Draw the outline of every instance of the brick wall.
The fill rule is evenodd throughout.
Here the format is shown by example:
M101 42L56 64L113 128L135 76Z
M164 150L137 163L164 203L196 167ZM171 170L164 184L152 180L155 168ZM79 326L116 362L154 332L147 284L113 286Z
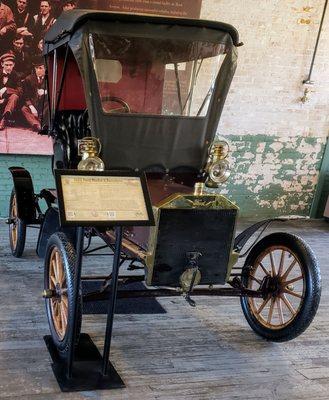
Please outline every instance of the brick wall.
M242 212L248 215L308 214L312 202L325 141L329 127L329 11L327 11L312 78L315 83L311 88L306 103L301 102L306 86L301 83L307 77L324 4L324 0L264 0L260 2L253 0L203 0L201 17L231 23L237 28L245 45L239 48L238 68L226 103L218 130L220 135L228 137L231 141L234 152L232 156L233 174L228 184L223 187L222 191L243 205Z

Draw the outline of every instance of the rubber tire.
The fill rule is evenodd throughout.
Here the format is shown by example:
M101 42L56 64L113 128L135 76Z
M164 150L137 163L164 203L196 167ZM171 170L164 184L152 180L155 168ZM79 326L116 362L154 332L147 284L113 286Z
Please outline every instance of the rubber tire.
M53 322L50 303L50 299L45 299L46 308L46 312L52 339L58 351L64 356L65 356L69 349L69 338L73 329L73 323L72 319L73 311L73 300L74 278L76 262L76 252L72 243L63 232L57 232L50 236L47 244L44 268L44 285L45 289L49 289L49 261L51 253L55 246L59 249L63 262L66 277L68 300L68 325L66 333L61 341L57 334ZM74 340L75 345L77 345L80 336L82 317L82 298L81 281L80 283L79 292L77 322L77 329L76 336Z
M249 267L253 266L255 261L259 254L269 247L275 245L284 246L291 250L297 258L304 273L305 279L305 297L298 313L290 324L280 329L271 329L262 325L258 322L249 306L247 297L241 297L241 304L243 312L251 328L259 335L268 340L276 342L282 342L292 340L304 332L308 327L312 321L317 311L321 295L321 278L319 266L316 258L310 247L299 237L288 233L278 232L266 236L253 247L247 258L242 271L242 282L247 288L248 282L248 275Z
M9 239L11 251L12 255L17 258L20 258L23 254L25 246L26 238L26 225L21 219L17 218L17 241L15 249L14 246L12 242L10 226L9 224ZM9 205L9 218L11 218L11 214L13 199L16 194L15 189L13 189L11 193Z

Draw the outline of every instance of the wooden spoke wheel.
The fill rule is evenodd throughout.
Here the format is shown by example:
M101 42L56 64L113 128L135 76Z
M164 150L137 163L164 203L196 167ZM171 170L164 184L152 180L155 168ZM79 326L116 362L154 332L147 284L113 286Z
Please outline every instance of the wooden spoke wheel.
M59 351L63 353L68 352L70 334L73 329L73 298L74 294L73 289L73 280L76 263L76 253L73 245L63 233L55 233L49 238L47 246L45 261L45 278L46 309L51 335L54 343ZM81 288L79 290L79 299L77 321L77 330L75 340L75 344L78 341L80 332L82 315L81 314L82 307Z
M26 234L26 226L24 222L18 217L18 210L16 193L13 188L10 199L9 210L9 238L11 251L13 256L17 257L21 257L24 251L25 246Z
M54 246L50 255L49 266L50 270L49 273L49 289L55 294L50 299L50 304L54 326L57 334L60 340L64 338L67 330L68 312L68 302L67 289L66 276L63 263L63 260L58 248Z
M317 310L320 298L321 289L319 268L313 252L306 243L296 236L285 233L275 233L264 238L252 249L243 268L243 284L250 289L263 291L263 298L245 297L241 299L242 308L248 322L255 332L268 339L275 341L284 341L292 339L302 333L309 325L313 319Z

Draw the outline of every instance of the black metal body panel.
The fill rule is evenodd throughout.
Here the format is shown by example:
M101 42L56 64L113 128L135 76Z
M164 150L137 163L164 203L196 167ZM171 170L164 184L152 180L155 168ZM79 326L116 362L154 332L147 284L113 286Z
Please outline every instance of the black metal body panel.
M181 209L162 209L159 223L159 227L152 283L152 285L159 286L177 286L180 277L186 268L188 261L186 255L187 252L197 251L203 254L198 263L201 274L201 280L200 284L225 284L229 259L231 252L235 227L237 210L217 210L209 209L205 210Z
M41 258L45 257L47 242L51 235L56 232L64 232L67 236L72 242L75 247L76 241L76 228L61 228L60 223L58 210L53 207L49 207L46 211L42 225L39 234L36 251L38 256Z
M31 224L40 223L37 219L35 198L33 185L30 173L25 169L21 167L10 167L9 170L12 174L14 186L16 194L17 205L18 213L18 217L26 224Z

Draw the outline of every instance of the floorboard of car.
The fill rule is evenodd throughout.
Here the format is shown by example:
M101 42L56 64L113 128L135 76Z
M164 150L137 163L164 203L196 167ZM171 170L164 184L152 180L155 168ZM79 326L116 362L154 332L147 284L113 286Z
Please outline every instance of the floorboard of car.
M274 224L269 231L286 231L301 235L313 248L321 265L323 291L318 313L313 323L305 333L293 341L279 344L268 342L255 335L245 320L240 307L239 299L231 298L199 297L196 308L191 308L183 298L162 298L158 300L166 310L167 314L129 315L115 315L111 360L126 384L126 389L62 394L53 375L43 337L49 332L41 293L43 288L43 263L35 254L37 231L30 228L24 258L16 259L10 255L7 228L4 221L0 221L0 399L113 399L156 400L265 399L329 399L329 246L329 223L309 220ZM83 322L83 331L90 334L97 345L102 348L106 316L86 315ZM111 257L89 257L84 266L86 271L103 274L110 270ZM239 229L248 225L249 221L240 221Z

